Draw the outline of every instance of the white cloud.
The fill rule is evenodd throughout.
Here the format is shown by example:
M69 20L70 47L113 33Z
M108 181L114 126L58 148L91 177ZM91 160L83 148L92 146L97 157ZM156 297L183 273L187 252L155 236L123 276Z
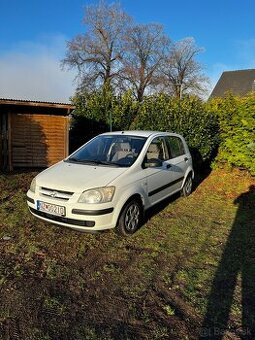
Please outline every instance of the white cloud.
M73 81L75 77L75 73L70 71L63 71L60 67L60 60L64 57L65 49L65 40L63 36L42 37L38 42L20 42L17 46L6 51L0 55L0 98L20 99L29 100L60 102L68 102L70 97L74 94L75 89L75 85Z

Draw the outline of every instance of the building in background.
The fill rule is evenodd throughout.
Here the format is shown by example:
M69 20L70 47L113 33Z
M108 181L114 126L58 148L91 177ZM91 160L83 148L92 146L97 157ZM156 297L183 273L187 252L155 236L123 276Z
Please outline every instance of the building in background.
M216 97L225 97L226 93L230 92L234 95L244 96L253 91L255 91L255 69L249 69L245 70L227 71L222 73L220 78L214 88L209 98Z

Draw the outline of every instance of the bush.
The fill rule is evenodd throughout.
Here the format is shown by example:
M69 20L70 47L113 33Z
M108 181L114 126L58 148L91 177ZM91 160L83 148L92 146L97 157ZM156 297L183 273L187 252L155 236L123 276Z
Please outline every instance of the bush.
M76 107L71 121L70 138L70 153L76 149L90 139L96 135L100 133L105 132L109 130L109 122L106 115L106 103L101 93L86 94L82 93L78 93L72 98L72 102Z
M138 111L139 103L133 99L131 92L129 91L120 96L115 96L109 91L98 91L93 93L77 93L72 99L72 103L76 106L71 127L71 131L75 130L80 134L83 130L84 135L94 135L104 132L109 131L111 126L113 130L128 130Z
M112 98L112 103L111 107L112 113L113 129L116 130L129 130L131 125L133 121L137 115L140 104L140 103L135 100L134 99L131 91L128 91L121 96L117 96Z
M130 128L150 130L170 131L182 134L185 138L191 150L194 161L194 164L200 164L205 161L210 161L215 154L219 143L217 118L216 115L205 109L205 105L203 101L196 97L186 97L181 100L163 94L147 97L144 101L135 120Z
M255 148L255 94L250 94L244 97L239 97L229 94L225 99L212 99L209 104L213 110L218 113L220 129L220 137L221 141L218 155L216 161L219 163L226 163L231 166L235 166L242 167L249 170L254 176L255 172L255 164L254 160Z
M84 133L83 138L86 134L90 136L109 130L109 120L111 114L113 130L127 130L131 129L146 130L171 131L182 134L185 138L191 150L195 165L202 165L203 162L210 161L213 156L218 145L218 128L216 116L209 110L205 110L206 104L196 97L185 97L181 100L177 99L165 94L154 95L146 97L142 103L138 103L132 96L130 91L121 96L114 96L108 92L107 95L98 92L91 94L78 94L73 98L73 102L76 106L73 128L71 130L71 135L74 136Z

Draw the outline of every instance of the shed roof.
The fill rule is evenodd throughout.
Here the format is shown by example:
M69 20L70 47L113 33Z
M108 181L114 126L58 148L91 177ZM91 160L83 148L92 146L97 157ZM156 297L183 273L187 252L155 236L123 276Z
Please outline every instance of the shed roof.
M71 114L75 107L74 105L65 103L45 102L37 101L22 100L10 99L0 98L0 114L6 112L10 112L22 114L30 113L34 114L55 115L67 116Z
M38 101L22 100L12 99L0 98L0 105L10 105L29 106L42 107L55 108L68 109L72 110L76 107L74 105L66 103L61 103L42 101Z
M236 95L244 96L250 92L255 90L255 69L247 69L245 70L227 71L223 72L220 78L214 88L210 96L211 97L223 97L228 91Z

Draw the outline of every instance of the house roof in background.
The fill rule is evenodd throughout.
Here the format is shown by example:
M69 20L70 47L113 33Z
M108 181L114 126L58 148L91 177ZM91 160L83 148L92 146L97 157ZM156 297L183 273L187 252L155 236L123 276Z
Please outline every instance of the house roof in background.
M255 69L247 69L245 70L227 71L223 72L220 78L214 88L210 96L210 97L223 97L227 92L231 92L235 95L243 96L250 92L255 90Z

